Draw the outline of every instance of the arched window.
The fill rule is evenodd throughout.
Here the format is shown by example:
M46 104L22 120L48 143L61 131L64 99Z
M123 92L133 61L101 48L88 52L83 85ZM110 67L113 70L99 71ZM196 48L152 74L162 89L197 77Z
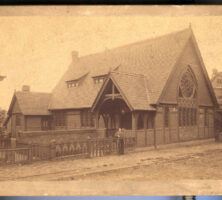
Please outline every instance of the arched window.
M190 67L187 68L187 69L181 76L178 89L178 125L183 127L188 126L193 126L197 125L197 119L196 121L197 113L197 82L195 76Z

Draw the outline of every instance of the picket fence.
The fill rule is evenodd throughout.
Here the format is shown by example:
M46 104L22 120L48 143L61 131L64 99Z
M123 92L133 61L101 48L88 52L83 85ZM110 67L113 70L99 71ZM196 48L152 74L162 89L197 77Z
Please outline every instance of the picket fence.
M77 141L66 143L51 143L50 145L34 144L22 147L19 147L14 149L2 148L0 146L0 164L7 164L28 163L36 161L45 160L59 159L69 157L84 158L88 158L104 156L118 153L118 138L106 138L104 139L93 139L82 141ZM124 146L126 150L132 150L136 145L136 141L133 137L131 138L124 138Z

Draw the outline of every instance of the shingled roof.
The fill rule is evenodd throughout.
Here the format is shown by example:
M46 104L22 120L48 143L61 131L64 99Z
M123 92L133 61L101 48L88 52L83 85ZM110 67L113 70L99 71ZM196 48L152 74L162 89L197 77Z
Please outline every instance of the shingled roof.
M146 110L150 108L149 104L156 104L161 93L172 70L189 39L191 35L191 30L189 28L184 30L152 39L150 39L135 43L112 49L103 52L80 57L77 62L71 64L68 69L52 92L52 97L49 105L49 109L87 108L91 107L102 85L103 84L94 84L92 76L93 77L106 74L115 69L118 73L114 74L114 78L124 91L123 92L131 102L134 109L144 109ZM84 74L88 73L83 83L77 87L67 88L66 81L71 80L76 80ZM130 76L126 75L126 71L129 74L142 74L142 76ZM125 85L126 82L130 82L130 87ZM142 90L144 91L139 94L137 92ZM136 92L136 97L133 93Z
M51 94L47 93L31 92L27 92L17 91L19 92L15 92L10 106L9 109L8 113L9 115L12 111L13 106L15 101L17 100L21 113L25 115L50 115L50 113L48 110L48 106L51 96Z

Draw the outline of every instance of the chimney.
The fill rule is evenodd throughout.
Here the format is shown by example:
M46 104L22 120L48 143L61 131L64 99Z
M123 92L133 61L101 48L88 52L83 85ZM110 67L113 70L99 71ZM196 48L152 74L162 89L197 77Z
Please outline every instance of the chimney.
M23 85L22 88L22 92L30 92L30 86L28 85Z
M215 68L214 67L212 74L212 78L216 76L218 74L218 70Z
M74 63L78 62L79 56L78 55L78 51L72 51L72 59L73 63Z

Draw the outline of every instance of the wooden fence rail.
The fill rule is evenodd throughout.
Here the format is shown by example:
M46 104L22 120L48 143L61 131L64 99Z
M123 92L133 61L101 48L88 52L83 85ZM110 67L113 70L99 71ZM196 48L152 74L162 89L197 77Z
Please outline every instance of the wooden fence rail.
M105 139L97 139L91 140L93 139L82 141L78 141L67 143L52 143L49 145L43 145L35 144L29 145L25 148L7 149L0 149L0 164L2 163L6 164L23 163L31 162L41 160L50 160L55 158L59 158L72 156L80 158L84 158L99 157L118 153L118 138L107 138ZM136 144L135 142L135 138L124 138L125 149L134 148Z
M29 148L19 148L15 149L0 149L0 164L11 164L22 163L26 163L30 161L31 157L31 152Z

